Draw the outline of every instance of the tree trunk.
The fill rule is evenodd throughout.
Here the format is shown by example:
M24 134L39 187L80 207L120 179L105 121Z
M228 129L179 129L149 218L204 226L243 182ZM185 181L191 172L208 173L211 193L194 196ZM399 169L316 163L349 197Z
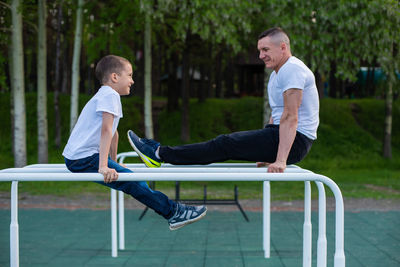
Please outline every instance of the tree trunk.
M331 61L331 64L329 80L329 96L333 98L336 98L337 94L337 80L335 76L336 70L336 63L333 61Z
M315 75L317 90L319 95L319 99L322 99L324 96L324 84L322 79L322 75L317 71L316 70Z
M144 114L145 136L148 138L153 139L154 137L153 129L152 110L152 56L151 49L152 51L151 42L151 33L152 29L151 26L151 22L150 15L146 14L145 22L144 41L144 71L145 69L144 78L144 88L145 86L144 95Z
M390 77L388 80L388 89L386 94L385 103L385 114L384 133L383 152L383 156L386 158L392 158L391 140L392 126L392 115L393 93L393 81Z
M263 120L264 126L268 124L271 114L271 109L269 104L268 89L268 85L270 74L273 72L265 67L264 70L264 109Z
M181 134L181 138L183 142L189 142L190 138L189 117L189 105L190 95L189 80L190 76L189 75L190 61L189 36L189 32L186 37L186 41L185 48L183 53L182 74L182 83L181 87L182 99L182 117Z
M48 163L48 132L47 109L47 65L46 42L46 0L38 0L38 49L37 72L37 112L38 134L38 163Z
M55 69L55 79L54 96L53 103L54 101L55 130L55 146L60 149L61 143L61 119L59 103L60 86L61 86L60 78L61 70L60 64L61 52L61 24L63 15L62 10L62 5L63 1L60 1L58 5L57 24L56 48Z
M13 120L14 130L13 134L14 138L13 146L14 162L14 167L21 167L27 165L26 140L26 125L25 96L24 73L23 57L22 22L22 15L20 11L21 10L20 6L21 4L19 0L13 0L11 4L11 15L12 19L11 34L11 49L10 53L12 56L11 86L14 112Z
M71 93L70 126L70 132L74 127L78 117L79 97L79 82L80 72L79 74L80 66L79 67L81 50L82 30L82 7L85 1L81 0L78 0L78 6L76 16L76 23L74 41L73 61L72 66L72 80Z
M221 73L222 67L222 51L219 51L216 56L215 71L215 94L216 98L221 98L222 96L222 81L221 83L222 77Z
M176 73L179 59L178 55L175 53L173 53L169 62L168 60L168 89L167 93L168 97L167 104L167 108L168 112L171 112L177 110L179 105L178 101L179 97L179 87Z
M225 77L224 77L226 89L226 93L225 96L229 97L233 97L234 95L234 85L235 73L234 62L232 58L229 53L227 61L228 62L226 67L224 71Z
M200 77L198 93L198 102L203 103L205 102L206 98L206 89L207 91L206 84L207 83L206 76L206 70L205 72L206 67L204 62L203 61L200 65Z

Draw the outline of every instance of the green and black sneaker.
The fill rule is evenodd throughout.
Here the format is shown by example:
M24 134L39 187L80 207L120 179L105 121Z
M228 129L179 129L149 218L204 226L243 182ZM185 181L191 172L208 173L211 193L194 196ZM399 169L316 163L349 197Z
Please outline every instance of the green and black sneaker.
M160 167L162 162L158 157L157 159L155 152L160 145L161 144L151 139L141 138L139 138L132 130L128 130L127 134L129 142L133 148L140 157L147 167L154 168Z

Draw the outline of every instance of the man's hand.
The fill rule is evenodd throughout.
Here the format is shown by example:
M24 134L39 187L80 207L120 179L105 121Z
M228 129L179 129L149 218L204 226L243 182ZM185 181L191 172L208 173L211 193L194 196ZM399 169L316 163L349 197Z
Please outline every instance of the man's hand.
M113 169L106 167L100 167L98 171L100 173L104 176L104 182L106 183L110 183L117 180L118 178L118 174L115 169Z
M277 161L269 165L268 170L269 173L280 173L284 172L284 171L286 167L286 162L281 162Z

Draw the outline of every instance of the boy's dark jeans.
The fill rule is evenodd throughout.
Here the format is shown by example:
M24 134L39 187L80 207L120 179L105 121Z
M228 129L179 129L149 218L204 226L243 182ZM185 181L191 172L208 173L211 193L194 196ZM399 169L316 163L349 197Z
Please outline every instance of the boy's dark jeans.
M116 181L111 183L98 182L98 183L123 192L130 195L162 216L167 219L171 218L174 214L176 209L176 203L168 198L167 196L160 192L150 189L146 182L140 181L122 181L120 182ZM94 173L98 173L99 159L99 154L97 153L93 155L85 158L74 160L64 159L67 167L71 172ZM119 173L127 173L132 171L123 167L109 158L108 161L108 167L114 169Z
M269 124L263 129L238 132L219 136L209 141L205 142L172 147L168 146L161 146L159 152L160 157L164 162L179 165L202 164L208 164L216 162L222 162L228 160L241 160L272 163L275 162L279 143L279 125L275 125ZM297 131L296 136L287 160L287 165L296 163L303 159L307 154L311 148L313 141Z

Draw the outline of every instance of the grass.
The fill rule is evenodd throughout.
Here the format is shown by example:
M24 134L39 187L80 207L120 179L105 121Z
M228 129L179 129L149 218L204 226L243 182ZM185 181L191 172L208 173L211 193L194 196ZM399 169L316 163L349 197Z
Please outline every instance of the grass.
M383 135L384 105L383 100L369 99L343 100L332 99L321 100L320 125L318 132L318 139L314 144L310 154L298 165L331 178L341 187L344 197L365 198L400 198L400 100L395 101L393 107L393 157L390 161L381 156ZM204 141L223 133L260 128L262 124L262 98L247 97L239 99L210 99L203 103L192 100L190 107L190 122L191 142ZM20 182L20 191L32 194L49 194L63 196L71 196L84 193L108 194L108 190L94 183L86 182L69 183L65 182ZM124 116L119 125L120 139L119 152L131 150L125 134L128 129L135 129L139 134L143 134L142 99L135 97L123 97ZM49 162L58 163L63 161L61 154L63 147L67 141L69 130L69 96L65 95L61 96L62 124L62 148L57 148L54 144L54 115L52 101L53 97L50 93L48 105L49 133ZM207 184L208 198L233 198L234 183L220 182L181 182L181 198L203 198L203 186ZM2 113L0 135L1 140L0 155L0 169L13 166L9 94L2 93L0 100L0 109ZM179 138L180 134L180 111L168 113L164 111L159 114L156 123L156 138L165 144L173 145L182 143ZM27 98L28 164L37 163L36 116L36 94L28 93ZM303 182L272 182L271 187L273 199L301 199L303 195ZM253 199L260 198L262 194L261 182L238 182L240 199ZM174 182L157 182L157 188L174 198ZM9 183L0 183L0 191L9 191ZM80 102L81 109L90 96L81 95ZM130 162L139 162L136 158ZM313 192L318 192L314 187Z

